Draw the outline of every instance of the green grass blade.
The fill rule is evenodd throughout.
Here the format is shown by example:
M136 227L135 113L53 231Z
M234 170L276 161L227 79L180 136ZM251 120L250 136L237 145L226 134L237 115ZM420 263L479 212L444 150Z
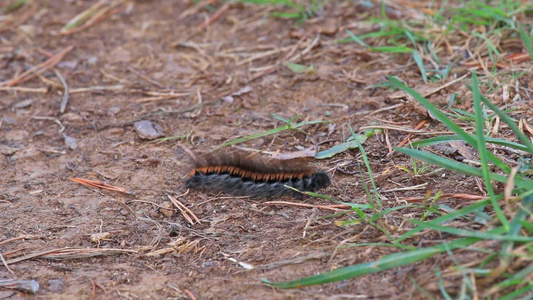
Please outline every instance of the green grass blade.
M8 5L4 8L0 10L0 15L5 14L11 13L11 12L15 11L23 6L27 3L27 0L18 0Z
M406 154L422 161L442 167L451 170L459 172L465 174L479 177L483 177L482 171L480 169L449 159L427 152L413 149L403 148L395 148L396 151ZM530 190L533 189L533 181L524 178L516 177L515 180L515 185L526 190ZM508 178L502 175L493 173L489 173L489 177L491 180L495 180L499 182L506 183Z
M354 140L357 144L361 153L366 167L367 167L368 175L371 181L377 206L373 206L376 207L380 209L382 208L382 204L379 196L377 192L377 187L375 183L371 167L365 150L361 143L359 142L357 137L351 126L348 123L348 127L351 133Z
M412 53L413 51L412 49L404 46L383 46L381 47L370 47L370 51L375 52L394 53Z
M274 134L287 130L296 129L308 125L324 123L330 123L327 121L310 121L302 122L292 125L291 123L293 119L290 119L287 125L279 127L263 132L254 134L244 137L231 140L220 145L215 148L216 149L236 144L255 139Z
M378 243L359 243L361 244L345 245L338 247L340 248L344 248L359 247L370 246L389 247L395 247L400 249L409 250L413 250L414 247L404 245L400 244L379 243Z
M522 206L518 208L518 210L513 219L511 223L510 228L508 235L511 236L518 236L522 227L522 221L526 221L528 217L528 212L524 208L530 207L533 203L533 196L526 196L522 201ZM514 245L513 241L509 241L504 243L501 251L507 262L509 262L511 257L511 253Z
M516 235L517 236L505 235L491 234L484 232L473 231L451 227L443 226L432 224L426 223L416 220L409 220L413 223L424 229L432 229L438 231L445 232L465 237L473 237L481 239L490 240L512 241L519 242L533 242L533 237L528 237Z
M438 279L439 286L441 293L444 297L447 300L452 300L452 299L446 290L444 286L443 279L440 272L440 270L437 266L436 271L436 275Z
M497 201L493 190L488 167L488 152L485 143L484 120L481 104L481 98L477 76L474 72L472 75L473 85L473 92L474 104L477 141L477 149L480 157L482 176L485 182L485 185L494 210L499 220L508 231L509 228L509 222L503 213Z
M368 45L360 38L356 36L348 29L346 31L348 35L349 35L352 40L365 47L369 47L369 45Z
M462 138L464 140L474 146L477 146L477 141L446 116L430 102L417 92L412 89L408 87L396 78L388 76L390 82L393 86L403 90L411 95L427 109L431 112L433 116ZM510 173L510 168L504 164L501 160L491 153L489 153L489 159L499 167L507 173Z
M286 282L280 282L274 283L262 278L262 282L277 288L281 288L285 289L292 288L299 288L312 285L321 284L343 280L350 279L357 276L374 273L409 264L423 260L436 254L459 248L464 248L472 244L481 240L480 238L468 237L441 244L426 248L419 249L387 255L373 262L363 263L343 268L317 275ZM492 234L499 234L505 231L502 226L488 232Z
M489 101L484 97L481 97L481 101L497 114L503 122L504 122L510 127L513 132L519 139L527 148L529 153L533 154L533 145L529 140L527 136L523 133L520 130L513 120L509 117L501 110L496 106Z
M419 141L415 142L411 144L413 148L426 147L432 145L444 143L452 141L456 141L463 140L460 136L456 135L446 135L442 136L439 136ZM488 143L504 146L518 150L527 152L529 149L525 146L521 144L501 139L496 138L486 137L485 140ZM474 134L470 136L475 137Z
M501 282L495 285L496 288L505 288L523 283L525 279L533 273L533 263L530 263L528 266L516 273L504 281Z
M497 299L502 300L507 300L526 299L532 299L530 298L524 297L520 298L519 296L520 296L528 292L533 291L533 283L529 284L527 284L527 285L506 295L502 296Z
M419 53L418 52L413 50L412 53L413 58L415 61L420 71L422 77L425 83L427 83L427 77L426 72L423 61Z
M526 48L527 49L532 61L533 61L533 46L531 37L524 31L522 26L520 26L519 31L523 42Z
M410 205L402 205L400 206L392 207L384 210L372 216L372 217L368 220L372 222L377 220L383 216L389 213L400 209L417 207L418 206Z
M489 204L489 200L482 200L472 205L458 210L425 223L426 224L433 224L437 225L444 222L453 220L471 213L483 208ZM417 228L412 229L405 233L399 238L396 240L399 242L409 238L415 234L424 230L420 227L415 227Z

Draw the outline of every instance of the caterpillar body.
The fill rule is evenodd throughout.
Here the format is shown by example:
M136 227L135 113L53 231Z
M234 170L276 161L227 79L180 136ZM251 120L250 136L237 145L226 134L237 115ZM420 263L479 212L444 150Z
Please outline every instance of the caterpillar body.
M302 197L299 193L285 186L289 186L301 191L309 191L314 192L330 185L330 176L325 172L314 168L304 159L293 159L285 160L269 159L236 151L237 152L227 152L211 153L195 158L194 166L189 173L186 182L186 188L217 192L222 192L237 196L248 196L256 198L271 198L285 196Z

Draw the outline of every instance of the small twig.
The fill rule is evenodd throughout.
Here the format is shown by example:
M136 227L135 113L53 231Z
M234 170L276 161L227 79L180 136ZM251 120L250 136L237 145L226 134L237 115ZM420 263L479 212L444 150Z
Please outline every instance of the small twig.
M62 248L60 249L56 249L30 254L20 257L13 259L7 261L8 264L12 264L20 262L26 260L35 258L56 260L77 259L99 256L118 254L131 253L136 253L139 251L133 250L124 249L104 248L95 249L89 248Z
M159 96L154 97L150 97L142 98L135 100L136 103L143 103L159 101L165 100L169 100L185 96L190 95L190 93L179 93L175 94L171 93L172 94L167 94Z
M131 67L128 67L127 70L135 74L144 80L158 87L163 89L164 87L162 84L142 74L138 71Z
M188 295L191 300L197 300L197 299L192 292L191 292L187 289L183 289L184 292Z
M69 178L71 181L79 183L86 186L114 191L131 195L135 194L134 193L134 192L121 187L113 186L100 181L96 181L79 178Z
M54 69L54 71L56 75L59 79L61 83L63 86L63 94L60 109L60 113L64 113L66 106L68 102L69 96L69 87L65 79L57 69Z
M200 221L196 215L189 209L179 201L175 198L170 195L167 195L167 196L170 200L180 211L184 217L190 224L194 224L195 223L189 216L189 215L198 223L200 223Z
M6 244L17 240L26 239L35 239L45 237L41 235L22 235L17 237L5 240L0 242L0 245Z
M101 91L120 90L124 88L124 86L122 85L115 85L113 86L95 86L91 87L79 88L72 89L70 90L70 94L79 93L90 92L97 91Z
M95 281L93 281L95 286L101 289L106 296L107 294L107 292L104 286L101 284Z
M446 88L451 85L464 79L470 75L470 73L468 73L458 78L447 83L432 90L423 94L423 97L426 97L438 92L441 90ZM407 93L402 93L400 94L391 96L390 99L398 99L405 98L407 95Z
M397 147L401 147L407 143L412 136L414 134L411 132L399 143ZM422 120L415 128L415 130L420 130L427 122L427 120ZM393 151L394 153L394 150Z
M91 278L90 280L92 288L91 297L91 298L95 298L96 296L96 287L95 283Z
M53 121L59 125L60 127L59 133L62 133L65 129L65 128L62 124L59 119L53 117L39 116L34 116L30 118L32 119L43 120L49 120Z
M14 91L19 92L38 93L48 93L48 88L36 88L18 87L0 87L0 91Z
M10 273L14 276L16 276L16 275L9 267L2 254L1 252L0 255L0 259L5 267L8 271Z
M208 26L219 18L229 7L231 3L230 2L226 2L214 15L199 26L199 29L202 29Z
M439 200L443 200L451 198L458 198L462 199L475 201L476 200L482 200L486 198L487 197L477 195L465 194L443 194L439 196ZM412 203L413 202L421 202L427 200L427 197L409 197L397 201L404 201Z
M423 189L428 186L429 182L428 182L414 186L399 188L395 188L381 191L381 193L393 192L402 191L407 191L414 190Z

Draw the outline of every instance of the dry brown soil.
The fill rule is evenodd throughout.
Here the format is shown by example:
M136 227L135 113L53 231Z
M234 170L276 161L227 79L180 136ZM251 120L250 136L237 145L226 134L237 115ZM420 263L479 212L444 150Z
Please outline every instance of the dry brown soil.
M0 278L36 279L41 285L35 297L53 299L238 299L338 299L423 297L417 293L411 279L422 283L438 263L444 269L451 263L445 257L336 283L293 290L276 290L260 282L261 278L277 281L291 280L354 264L373 260L398 250L386 247L354 247L335 250L340 243L376 243L389 241L380 231L364 224L348 227L335 226L334 222L348 218L326 209L264 204L266 200L254 200L191 191L186 195L183 181L192 160L182 146L201 154L231 139L266 131L286 124L273 118L273 114L287 119L302 114L298 121L324 120L332 123L303 126L300 131L286 131L238 144L245 151L257 150L287 153L307 148L323 150L345 141L350 135L347 124L356 129L377 123L412 129L427 116L424 111L402 99L391 99L391 90L373 87L385 81L385 75L397 75L413 86L423 86L415 64L407 64L409 56L371 53L355 43L339 44L334 41L344 37L346 27L359 34L374 30L371 25L360 23L360 19L380 11L349 1L326 5L322 16L298 25L293 21L268 17L271 8L231 3L209 26L200 27L223 6L218 3L207 6L189 1L129 1L121 11L86 29L69 35L58 34L62 25L97 1L37 1L14 14L18 17L0 31L0 82L8 81L68 47L73 47L55 68L64 77L71 90L65 112L61 114L62 85L53 69L15 86L42 90L23 91L14 89L0 92L0 242L0 251L15 276L0 266ZM428 172L416 177L394 166L401 165L411 168L408 158L396 153L390 158L384 133L371 137L365 145L380 191L427 183L422 189L381 193L385 208L403 204L396 200L425 194L432 188L447 192L480 193L475 180L458 175ZM350 150L316 164L331 174L333 185L322 192L345 202L368 203L362 183L369 175L361 173L356 162L362 160L359 151ZM100 249L127 249L136 253L73 257L57 260L28 258L16 263L15 258L65 247ZM132 124L139 120L152 120L161 126L165 135L181 137L156 144L140 138ZM87 187L68 180L73 177L102 181L135 192L131 195ZM190 224L167 197L174 197L199 218L200 223ZM404 226L402 214L418 211L398 211L381 224L390 230ZM455 90L465 91L460 82L430 97L439 105ZM285 198L279 200L316 205L331 205L331 201L307 197L302 200ZM292 62L314 67L314 71L295 73L284 65L290 58ZM408 133L392 130L386 132L391 145L396 146ZM26 293L0 289L0 297L26 298ZM91 242L91 234L110 232L109 238ZM427 235L424 246L447 237ZM447 130L432 121L425 127L438 132ZM227 98L222 98L249 86L249 91ZM446 204L458 209L463 204L449 199ZM182 94L166 100L160 97L173 92ZM248 271L239 262L254 266ZM161 208L174 208L173 214Z

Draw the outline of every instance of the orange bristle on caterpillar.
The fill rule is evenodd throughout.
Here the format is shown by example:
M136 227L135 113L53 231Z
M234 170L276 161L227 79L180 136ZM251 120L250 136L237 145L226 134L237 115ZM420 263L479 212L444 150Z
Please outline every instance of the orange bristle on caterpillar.
M211 153L195 158L193 168L188 174L186 186L192 189L209 190L215 192L224 192L229 194L271 198L286 195L297 196L301 195L285 186L289 186L302 191L315 191L330 185L330 177L323 171L318 170L309 164L308 160L300 158L285 160L281 160L270 158L264 158L257 155L251 155L236 151L231 152L223 151L224 152Z

